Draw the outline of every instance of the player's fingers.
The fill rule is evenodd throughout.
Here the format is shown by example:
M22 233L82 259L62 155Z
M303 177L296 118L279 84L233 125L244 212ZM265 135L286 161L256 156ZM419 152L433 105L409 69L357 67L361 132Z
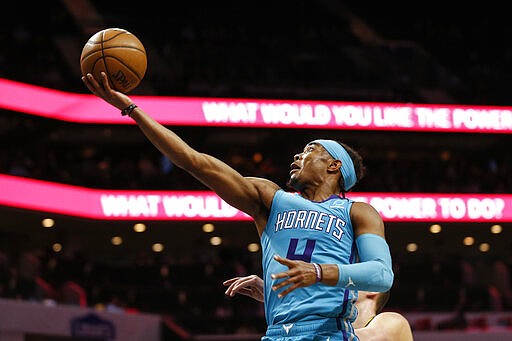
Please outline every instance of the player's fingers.
M250 288L244 288L237 292L240 294L251 297L253 296L253 290Z
M232 291L239 291L244 288L249 288L253 286L254 282L252 279L248 278L242 278L232 284L231 287Z
M236 283L233 283L225 292L225 294L232 297L236 295L238 292L238 294L242 294L248 296L252 296L252 289L251 287L241 286Z
M289 266L293 264L293 261L290 260L286 258L284 258L278 255L274 255L274 260L275 260L284 265Z
M290 286L286 289L278 294L278 297L281 298L285 296L292 291L300 287L301 285L298 283L294 283L294 284Z
M232 283L238 280L239 279L241 278L239 277L234 277L236 278L232 278L224 281L223 284L224 286L228 286Z
M97 87L98 87L98 84L94 78L92 74L89 73L82 77L82 78L84 82L90 90L95 92Z
M103 98L105 98L105 91L102 85L96 80L92 74L88 73L86 76L86 84L88 87L94 94Z
M294 283L292 279L290 278L289 278L273 285L272 288L275 291L280 289L286 286Z
M287 272L289 271L286 271L284 272L273 274L271 276L272 279L280 279L290 277L289 273Z
M244 289L250 286L252 282L250 279L238 277L227 281L231 281L228 288L225 292L227 295L232 296L238 292L240 292Z
M98 82L91 73L87 73L86 76L88 84L89 84L95 88L99 88L100 86Z
M286 272L288 274L288 278L278 283L273 286L273 289L279 289L287 285L294 285L305 286L310 285L306 283L307 279L307 275L306 277L302 272L298 271L291 270Z
M100 78L102 85L107 93L111 92L112 90L109 84L108 78L105 72L101 72L100 74Z
M227 290L225 292L226 295L229 296L233 296L237 293L233 291L233 286L231 286L233 285L229 286Z
M257 282L259 278L259 277L255 275L251 275L247 277L247 279L253 281L253 282Z
M89 90L90 91L95 94L96 92L96 90L87 76L83 76L82 79L82 80L86 86Z
M290 277L290 278L301 274L301 272L295 268L291 268L291 269L279 273L273 274L271 276L272 279L278 279Z
M234 282L230 284L226 290L225 293L231 296L233 296L236 291L237 284L238 283Z
M233 286L230 286L225 292L226 295L229 296L233 296L238 292L234 290L233 291Z

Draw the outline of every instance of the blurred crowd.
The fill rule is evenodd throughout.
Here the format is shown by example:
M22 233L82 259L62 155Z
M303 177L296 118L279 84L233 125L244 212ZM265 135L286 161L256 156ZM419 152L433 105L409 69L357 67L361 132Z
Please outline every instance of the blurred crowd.
M131 313L144 312L170 316L187 329L199 333L260 333L266 329L262 304L246 297L227 298L222 282L228 278L260 273L259 255L246 253L243 249L225 247L198 259L183 257L164 257L142 253L136 255L134 262L123 265L114 265L90 260L82 254L65 255L42 249L0 251L0 298L6 298L42 302L48 305L65 304L89 307L104 311ZM391 299L386 309L408 313L458 312L463 318L465 313L500 312L512 310L511 264L503 259L491 258L476 260L463 258L439 259L434 256L420 259L394 259L394 268L396 280L391 292ZM429 326L440 330L443 326ZM466 328L462 323L455 328Z
M148 71L137 93L177 96L322 99L363 101L478 104L485 105L511 105L507 84L512 77L508 70L512 57L512 50L505 42L510 29L506 23L497 19L501 14L491 10L467 8L466 17L422 5L411 10L415 15L403 16L398 4L375 4L367 7L349 0L285 1L265 1L244 5L231 1L221 1L213 4L191 1L174 3L172 13L155 10L161 6L157 3L144 6L89 0L89 6L78 8L76 3L53 0L32 5L30 11L21 10L19 3L5 4L4 33L0 38L3 47L0 57L0 76L67 91L87 92L80 80L79 58L82 47L92 34L104 28L119 27L129 30L142 40L148 53Z
M141 137L131 142L86 141L70 142L56 138L60 130L74 131L79 136L83 131L84 127L61 124L42 119L33 118L29 116L9 115L2 116L5 130L0 147L0 173L87 187L108 189L185 190L205 189L203 185L180 169L175 167L155 148ZM368 174L358 186L357 191L379 192L470 193L512 193L512 156L508 150L511 139L505 135L491 138L476 135L469 137L473 142L466 145L463 140L453 140L453 145L430 147L429 137L420 143L412 141L403 144L403 138L393 143L377 143L382 139L393 141L393 136L381 134L374 137L359 137L357 132L338 132L333 136L357 147L365 158ZM176 131L199 150L213 155L225 161L244 175L266 177L285 187L293 156L316 134L320 137L324 132L318 131L305 134L298 131L277 130L265 136L263 141L252 144L241 139L217 144L206 141L210 130L203 128L174 127ZM406 139L419 139L418 134L410 133ZM116 136L123 135L123 130L115 132L116 127L110 127ZM442 139L441 135L431 135L430 139ZM23 139L28 135L32 136L30 140ZM282 144L284 138L288 143Z

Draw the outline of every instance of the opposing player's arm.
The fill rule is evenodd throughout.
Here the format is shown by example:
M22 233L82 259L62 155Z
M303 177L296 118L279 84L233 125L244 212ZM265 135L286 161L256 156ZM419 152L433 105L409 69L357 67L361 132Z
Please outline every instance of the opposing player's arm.
M256 275L251 275L244 277L237 277L229 279L223 282L223 285L228 287L225 292L226 295L232 297L238 294L246 295L260 302L264 302L264 286L262 278Z

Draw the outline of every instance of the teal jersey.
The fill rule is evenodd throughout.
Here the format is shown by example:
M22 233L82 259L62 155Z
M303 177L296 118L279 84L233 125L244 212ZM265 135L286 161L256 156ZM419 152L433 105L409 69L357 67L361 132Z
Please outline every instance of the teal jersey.
M348 199L333 195L323 202L315 202L305 199L297 193L290 193L283 190L278 190L273 199L268 222L261 237L262 251L262 264L264 277L265 303L266 318L268 326L305 321L311 321L326 318L339 318L352 323L357 316L357 310L353 304L357 297L357 292L346 288L319 283L303 288L298 288L282 298L277 297L279 291L274 291L270 288L281 279L274 280L269 276L289 269L272 258L276 254L286 258L315 263L342 264L351 264L357 262L357 252L352 224L350 218L350 211L353 201Z

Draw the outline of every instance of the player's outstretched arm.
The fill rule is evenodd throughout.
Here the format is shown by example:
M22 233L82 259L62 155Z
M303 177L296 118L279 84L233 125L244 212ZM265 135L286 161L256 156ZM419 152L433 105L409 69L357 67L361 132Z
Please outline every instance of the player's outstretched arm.
M151 143L165 155L172 163L186 171L215 192L226 202L254 217L260 216L265 209L262 197L262 186L271 187L278 186L268 181L258 181L246 179L234 169L225 163L212 156L196 151L172 131L156 121L140 108L136 107L130 111L129 116L134 119L138 126ZM118 109L122 110L135 103L125 94L114 90L110 87L106 74L102 72L100 80L96 80L90 73L81 78L92 93Z

